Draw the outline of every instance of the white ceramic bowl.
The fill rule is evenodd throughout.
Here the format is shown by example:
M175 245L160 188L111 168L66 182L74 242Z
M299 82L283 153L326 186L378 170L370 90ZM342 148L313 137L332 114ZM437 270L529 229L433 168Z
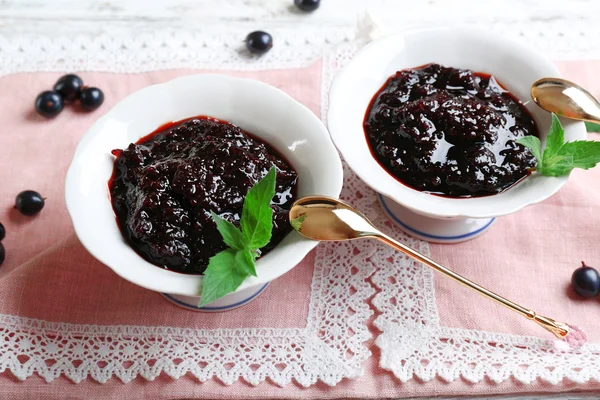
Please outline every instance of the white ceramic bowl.
M202 276L187 275L162 269L144 260L125 242L117 225L109 196L107 183L112 174L114 161L111 150L124 148L165 123L201 115L206 115L231 122L270 144L287 159L299 174L298 196L318 194L337 197L341 191L343 175L340 159L322 122L307 108L280 90L259 81L207 74L182 77L166 83L147 87L132 94L121 101L91 127L79 143L66 178L66 202L76 233L84 247L96 258L126 280L148 289L166 294L169 299L185 307L196 309ZM246 303L256 296L269 282L287 272L300 262L317 243L304 238L293 231L280 244L257 262L257 277L247 278L237 291L205 307L204 311L217 311L229 309Z
M543 76L561 76L555 66L541 54L519 43L484 31L462 28L448 28L412 31L387 36L366 45L336 77L331 88L329 102L328 125L333 141L345 160L358 176L379 193L384 209L406 231L427 240L442 242L455 242L473 238L489 227L494 217L513 213L527 206L546 199L560 189L568 177L547 177L534 174L503 193L491 196L468 199L453 199L427 194L401 184L374 159L367 144L363 124L366 111L372 98L390 76L399 70L434 63L493 74L511 93L524 102L538 125L543 144L551 122L551 116L530 100L530 84ZM583 123L562 119L566 141L585 139L586 131Z

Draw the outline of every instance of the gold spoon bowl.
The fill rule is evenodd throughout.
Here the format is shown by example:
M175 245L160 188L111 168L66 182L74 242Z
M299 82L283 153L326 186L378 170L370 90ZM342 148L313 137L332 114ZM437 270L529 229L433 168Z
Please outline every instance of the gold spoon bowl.
M570 119L599 123L600 121L600 102L591 94L586 90L573 82L559 78L548 78L538 79L531 87L531 97L538 106L545 110Z

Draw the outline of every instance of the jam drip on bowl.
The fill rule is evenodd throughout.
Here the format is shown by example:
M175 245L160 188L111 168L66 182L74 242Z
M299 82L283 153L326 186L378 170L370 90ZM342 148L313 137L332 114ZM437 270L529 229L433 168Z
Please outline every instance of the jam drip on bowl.
M429 64L422 67L400 71L390 78L372 100L365 117L364 128L372 154L386 170L404 184L418 190L451 197L474 197L495 194L507 189L526 176L535 165L535 159L530 150L514 141L526 135L538 135L535 123L523 104L506 90L493 76L468 70L445 67L437 64Z
M211 210L239 226L244 197L250 188L267 174L273 165L277 168L276 193L271 202L273 212L273 229L270 244L262 249L263 254L277 245L292 229L288 221L288 212L296 196L297 174L284 158L269 146L232 124L209 117L197 117L165 125L123 150L113 150L116 157L114 172L109 184L112 204L122 233L127 242L146 260L160 267L187 274L203 274L210 257L227 248L210 215Z

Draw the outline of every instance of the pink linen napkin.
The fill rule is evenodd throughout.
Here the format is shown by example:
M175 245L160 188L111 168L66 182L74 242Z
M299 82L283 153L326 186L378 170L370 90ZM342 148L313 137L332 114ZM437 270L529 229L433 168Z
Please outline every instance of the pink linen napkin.
M0 108L3 122L0 137L0 174L2 180L0 220L6 227L7 260L0 270L0 313L61 322L110 325L119 324L189 327L299 327L305 322L314 253L282 278L274 282L264 294L247 306L228 313L208 315L181 310L162 299L159 295L126 282L88 255L75 238L63 201L64 175L78 140L92 123L122 97L148 84L163 82L195 71L179 70L134 74L81 73L84 80L105 90L106 102L97 112L85 113L69 107L52 121L43 120L33 112L33 100L37 93L50 87L60 74L49 73L18 74L0 78L5 93L14 93L0 99ZM433 257L478 281L543 313L581 325L595 342L600 340L597 330L598 300L582 302L566 290L570 274L582 258L600 267L600 252L595 247L598 231L593 205L599 204L600 194L594 184L600 183L600 170L576 172L562 192L545 202L499 220L489 233L473 241L457 245L431 245ZM600 390L598 382L578 385L568 382L554 386L541 382L525 385L514 382L470 384L462 380L446 383L440 380L399 382L392 374L378 367L378 349L369 342L373 355L365 364L365 376L354 380L345 380L333 388L320 383L305 389L295 384L281 388L266 382L254 387L241 381L228 387L217 381L201 383L188 375L176 381L164 375L153 381L138 378L126 384L114 378L103 385L88 379L76 385L62 376L50 384L35 375L20 383L8 372L0 373L0 398L155 398L159 399L190 398L370 398L521 393ZM436 276L437 301L443 325L514 333L544 335L528 323L491 303L480 299L446 279ZM232 72L228 74L259 79L281 88L316 112L320 109L321 71L319 63L303 70ZM35 189L48 198L46 207L36 218L23 217L11 208L15 194L24 189ZM600 95L600 85L592 85L592 71L600 66L600 62L577 62L560 64L567 77L580 82Z
M0 305L0 313L21 315L33 318L82 324L127 324L190 327L205 326L209 327L264 326L262 319L253 317L256 307L268 307L258 315L281 315L268 321L283 326L294 326L305 321L308 293L292 294L282 283L280 292L271 287L263 296L267 298L297 301L301 312L295 307L277 312L277 302L265 301L225 314L198 314L181 311L151 292L120 279L107 268L94 260L76 240L64 202L64 179L76 144L91 124L124 96L143 87L197 71L180 70L135 74L81 73L85 82L104 89L106 101L99 109L90 113L82 111L74 106L67 106L60 115L49 121L41 117L33 111L33 101L37 93L50 87L60 74L53 73L19 74L1 78L3 86L16 96L0 98L1 107L4 107L2 133L0 137L0 173L3 178L0 196L0 221L6 226L7 236L4 241L7 258L0 271L0 286L3 299ZM319 109L319 97L312 95L320 90L320 65L316 64L303 71L278 71L246 73L232 72L231 75L259 78L284 90L315 111ZM16 193L27 189L35 190L47 197L45 209L36 217L24 217L12 208ZM305 269L297 268L286 278L292 281L310 282L310 275Z
M600 167L590 171L574 170L569 180L563 189L546 201L505 218L498 218L488 233L472 241L450 246L431 245L432 256L445 261L460 273L465 273L474 280L540 313L561 321L571 322L583 328L592 342L600 342L600 303L596 300L585 300L576 295L570 287L570 274L584 262L600 270L600 217L597 209L600 204ZM481 301L476 294L445 279L435 279L437 302L442 325L453 327L538 336L544 332L534 323L523 323L523 318L513 313L498 311L496 305L486 301ZM596 74L600 65L600 61L590 62L561 62L557 64L564 76L582 85L596 95L600 95L600 82ZM599 140L598 134L589 134L589 140Z

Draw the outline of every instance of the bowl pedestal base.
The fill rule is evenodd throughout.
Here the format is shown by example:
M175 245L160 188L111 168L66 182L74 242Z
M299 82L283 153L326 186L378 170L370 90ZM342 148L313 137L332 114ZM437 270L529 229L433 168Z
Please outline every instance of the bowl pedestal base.
M406 233L417 238L428 242L439 243L457 243L470 240L486 232L491 226L496 218L475 219L471 218L449 218L441 219L429 217L416 213L386 197L378 193L379 201L384 211L389 218L393 222Z
M211 303L201 307L197 307L200 301L200 296L189 296L173 294L161 293L166 299L176 305L189 310L201 312L220 312L232 310L247 304L256 298L266 289L270 282L263 285L252 287L225 296Z

